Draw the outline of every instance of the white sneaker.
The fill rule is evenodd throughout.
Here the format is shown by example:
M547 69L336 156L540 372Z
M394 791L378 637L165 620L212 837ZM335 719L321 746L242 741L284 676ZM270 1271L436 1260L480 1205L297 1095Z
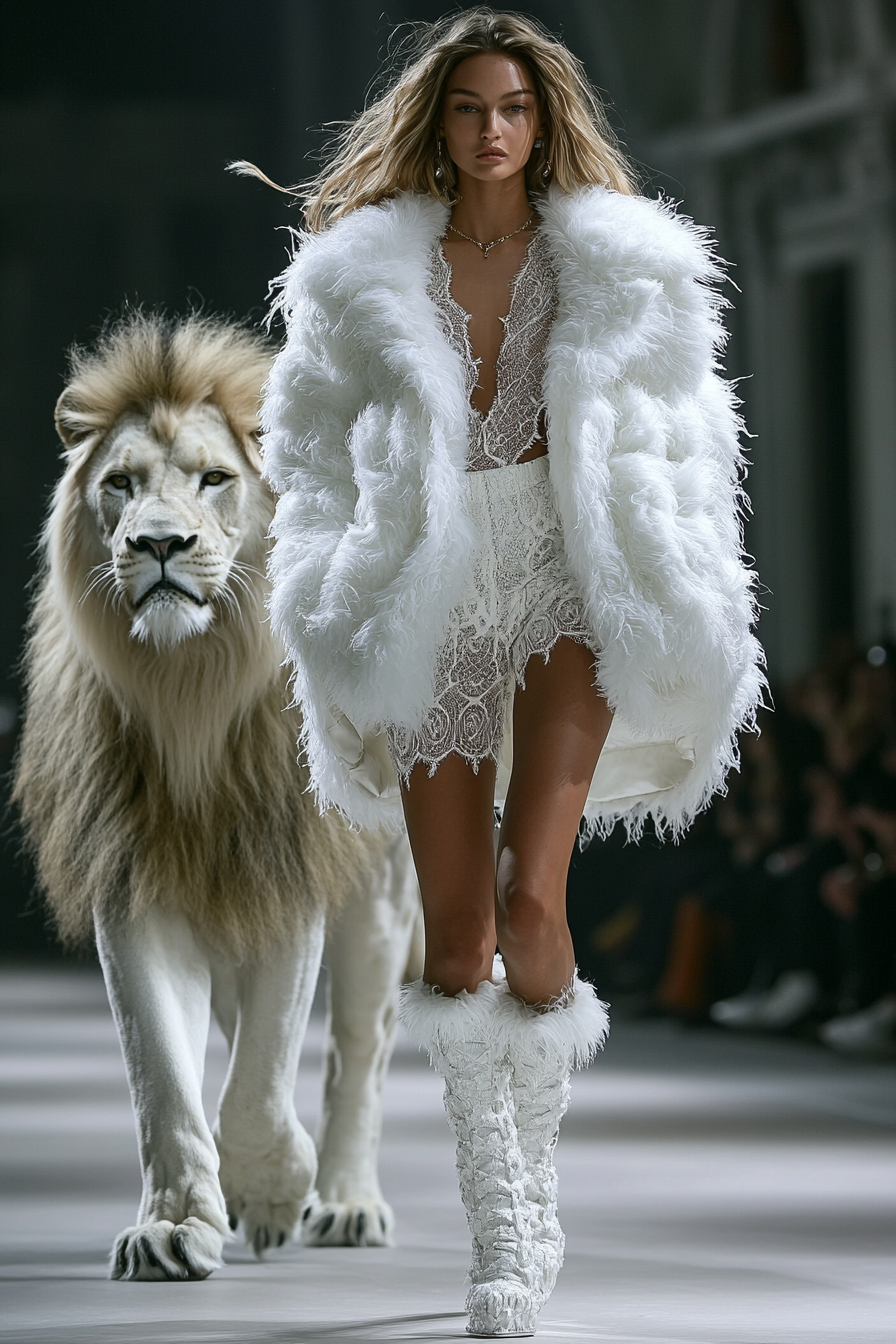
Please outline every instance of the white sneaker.
M886 996L862 1011L837 1017L822 1025L819 1031L819 1038L832 1049L845 1054L868 1057L889 1058L896 1056L896 998Z
M751 1028L756 1025L761 1008L770 991L747 991L739 995L713 1003L709 1009L709 1016L715 1023L734 1029Z
M817 1004L820 998L820 987L813 973L806 971L784 972L769 990L758 993L747 993L713 1004L710 1009L711 1020L732 1029L784 1031L799 1023Z

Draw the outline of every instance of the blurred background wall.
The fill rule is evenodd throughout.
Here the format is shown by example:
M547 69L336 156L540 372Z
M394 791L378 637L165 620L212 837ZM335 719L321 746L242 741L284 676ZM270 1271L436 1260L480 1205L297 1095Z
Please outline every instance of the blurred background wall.
M896 0L532 0L525 8L565 38L612 103L612 115L651 195L663 190L717 232L722 253L733 263L731 376L738 377L751 433L753 518L747 536L767 589L760 631L775 684L793 680L844 638L861 645L889 639L896 595L896 217L893 182L896 87ZM12 759L20 694L16 673L36 538L59 463L51 413L63 381L66 347L89 340L105 317L129 301L184 311L190 304L261 320L268 280L283 264L288 239L277 228L298 220L283 197L223 172L229 158L250 157L280 182L303 178L325 139L320 126L359 110L397 23L435 18L446 6L421 0L156 0L152 6L124 6L117 0L33 0L3 9L0 86L0 543L2 547L0 733L4 770ZM0 937L7 952L44 953L49 945L13 832L0 861Z

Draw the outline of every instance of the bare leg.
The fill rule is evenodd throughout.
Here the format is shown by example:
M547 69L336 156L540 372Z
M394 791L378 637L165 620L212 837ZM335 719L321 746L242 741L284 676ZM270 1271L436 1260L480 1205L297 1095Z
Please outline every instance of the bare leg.
M444 760L432 778L418 765L404 794L405 813L423 901L426 941L424 981L403 987L402 1018L411 1040L427 1049L434 1067L444 1080L446 1116L457 1141L457 1172L472 1239L468 1333L475 1335L533 1335L536 1310L534 1303L535 1264L522 1157L512 1110L510 1068L497 1027L498 998L507 988L490 983L495 940L494 765L482 766L478 775L457 755Z
M566 871L593 772L612 718L593 685L593 657L587 649L566 638L556 644L549 664L534 658L527 670L527 689L517 694L514 707L514 766L500 834L496 876L493 842L494 765L476 775L460 757L449 757L431 778L418 766L404 795L405 814L423 899L426 928L425 983L404 987L402 1017L412 1040L425 1047L445 1083L445 1108L458 1142L458 1174L473 1240L468 1333L488 1336L533 1334L539 1309L551 1291L563 1258L563 1237L556 1214L556 1178L550 1158L567 1098L570 1066L577 1055L586 1059L602 1040L607 1019L589 987L577 984L569 1002L553 1014L532 1013L520 1003L545 1004L573 982L574 958L565 912ZM487 983L496 933L508 969L508 986ZM444 996L433 996L430 985L439 985Z
M495 922L494 798L495 766L490 762L481 763L478 774L460 756L453 755L444 760L430 779L426 765L418 765L412 772L409 786L402 793L407 828L423 902L426 936L424 981L453 996L463 988L472 993L481 982L490 978L496 941Z
M526 689L517 692L514 707L514 760L498 845L496 925L510 989L528 1003L544 1003L563 992L574 972L574 955L566 918L566 875L593 772L612 722L612 713L594 687L593 654L584 646L564 637L555 645L548 663L536 655L526 668Z

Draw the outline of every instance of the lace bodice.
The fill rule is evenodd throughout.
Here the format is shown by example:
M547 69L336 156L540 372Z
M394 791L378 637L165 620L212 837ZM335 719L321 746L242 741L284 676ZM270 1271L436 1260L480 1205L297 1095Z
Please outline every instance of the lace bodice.
M503 320L504 331L496 366L497 393L486 416L469 404L469 443L467 470L478 471L516 463L540 436L544 404L543 386L546 351L557 308L557 282L542 233L536 229L512 286L509 311ZM448 340L464 361L468 402L478 382L480 361L473 358L468 327L470 316L451 295L451 268L440 242L434 250L428 293L438 307Z

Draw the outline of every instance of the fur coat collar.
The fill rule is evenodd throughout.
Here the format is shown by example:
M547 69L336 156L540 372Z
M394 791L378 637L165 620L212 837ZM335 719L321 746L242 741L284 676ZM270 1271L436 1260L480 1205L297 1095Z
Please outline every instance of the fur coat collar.
M602 653L598 680L617 716L593 783L588 819L605 829L622 816L636 832L647 815L677 833L708 800L736 759L735 731L751 722L763 686L759 648L751 633L753 577L741 556L739 423L736 398L717 370L724 337L716 286L723 274L705 233L662 203L591 187L570 196L552 188L538 204L558 279L559 312L549 343L545 381L551 479L561 516L567 559L584 597L589 625ZM271 373L263 414L265 470L281 497L274 526L272 618L294 666L305 717L305 744L318 796L362 825L399 823L401 812L379 730L388 721L417 725L431 702L433 667L451 608L460 595L472 546L465 467L468 422L463 367L426 292L432 249L448 223L444 204L408 193L382 205L358 209L323 234L303 238L279 285L288 336Z

